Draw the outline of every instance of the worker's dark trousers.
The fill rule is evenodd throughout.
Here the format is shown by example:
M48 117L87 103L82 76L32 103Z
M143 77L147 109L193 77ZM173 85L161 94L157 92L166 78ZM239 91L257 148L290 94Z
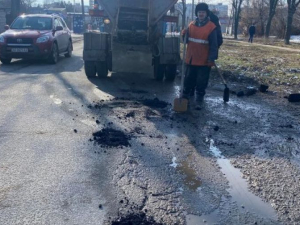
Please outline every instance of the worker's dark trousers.
M251 42L252 44L253 40L254 34L250 34L250 36L248 40L248 42Z
M184 83L184 90L183 92L184 96L189 96L192 90L194 90L194 89L196 85L196 93L197 97L201 97L200 98L204 96L206 92L205 91L208 85L209 77L211 69L211 67L207 66L196 66L186 65L186 71Z

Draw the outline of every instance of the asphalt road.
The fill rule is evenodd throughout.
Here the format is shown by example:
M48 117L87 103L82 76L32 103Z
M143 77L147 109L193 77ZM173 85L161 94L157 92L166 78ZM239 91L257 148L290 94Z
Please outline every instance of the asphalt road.
M222 101L222 91L216 88L210 87L205 102L199 106L192 103L187 114L174 114L171 105L159 107L144 100L157 98L162 101L153 103L172 103L179 91L179 79L172 83L154 81L151 74L115 73L104 79L87 79L83 71L82 50L82 42L74 43L74 53L72 58L61 57L57 65L49 65L45 62L16 60L10 65L0 65L0 225L27 224L79 224L110 224L119 217L146 215L148 219L166 224L284 224L288 221L297 221L297 212L288 218L278 200L278 194L275 189L271 197L266 190L270 190L270 182L258 181L260 190L256 190L251 182L260 176L260 167L251 168L248 163L259 159L267 164L264 168L273 168L273 160L283 160L281 164L295 162L295 167L286 167L286 172L294 171L294 177L299 177L298 164L299 160L294 152L296 148L299 135L298 110L297 105L288 107L283 101L277 106L272 95L265 95L262 101L262 94L242 99L233 96L229 104L225 105ZM121 131L129 141L130 146L112 147L93 141L93 133L108 128ZM290 150L278 152L271 147L283 142L288 137L292 138L294 145L288 144ZM285 184L287 177L279 177L278 186ZM292 183L287 195L298 188L297 184ZM299 204L294 202L287 206L291 212ZM275 173L266 178L272 180L277 178ZM299 197L298 193L291 198L287 197L287 201ZM268 155L267 150L273 153Z

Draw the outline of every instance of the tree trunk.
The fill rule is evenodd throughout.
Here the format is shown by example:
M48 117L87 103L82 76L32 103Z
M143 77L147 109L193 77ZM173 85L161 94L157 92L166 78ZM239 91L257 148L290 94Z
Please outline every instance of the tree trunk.
M238 31L239 23L240 13L240 9L237 9L239 10L235 13L234 26L234 39L237 40L238 38Z
M286 43L287 45L290 44L290 39L292 26L293 18L295 11L296 10L289 9L288 12L288 14L286 26L285 39L284 37L285 41L285 45Z
M268 38L270 34L270 31L272 20L276 13L276 9L278 2L278 0L270 0L269 3L270 4L269 9L269 14L267 22L266 27L265 37Z
M234 26L234 39L237 40L238 38L238 26L239 22L235 17Z
M264 30L265 27L263 22L261 22L261 35L264 36L265 34L265 28Z
M271 23L274 15L269 15L267 22L266 28L265 37L268 38L270 34Z

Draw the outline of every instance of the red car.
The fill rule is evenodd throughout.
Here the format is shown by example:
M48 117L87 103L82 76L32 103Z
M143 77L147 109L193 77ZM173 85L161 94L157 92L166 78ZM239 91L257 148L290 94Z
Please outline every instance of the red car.
M38 14L34 15L23 15L16 18L10 27L6 25L6 31L0 35L0 61L4 64L9 64L13 58L36 59L46 59L51 63L56 64L60 54L64 54L67 57L71 57L73 49L71 33L63 19L56 15L47 15Z

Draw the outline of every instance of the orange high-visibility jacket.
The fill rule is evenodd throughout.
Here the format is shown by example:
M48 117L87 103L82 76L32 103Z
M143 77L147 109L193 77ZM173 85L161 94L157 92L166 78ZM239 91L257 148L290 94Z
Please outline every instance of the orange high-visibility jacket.
M188 30L188 44L185 62L190 65L199 66L207 66L208 64L209 48L209 42L208 40L209 36L216 27L214 23L210 21L207 24L201 27L195 25L195 22L190 23Z

